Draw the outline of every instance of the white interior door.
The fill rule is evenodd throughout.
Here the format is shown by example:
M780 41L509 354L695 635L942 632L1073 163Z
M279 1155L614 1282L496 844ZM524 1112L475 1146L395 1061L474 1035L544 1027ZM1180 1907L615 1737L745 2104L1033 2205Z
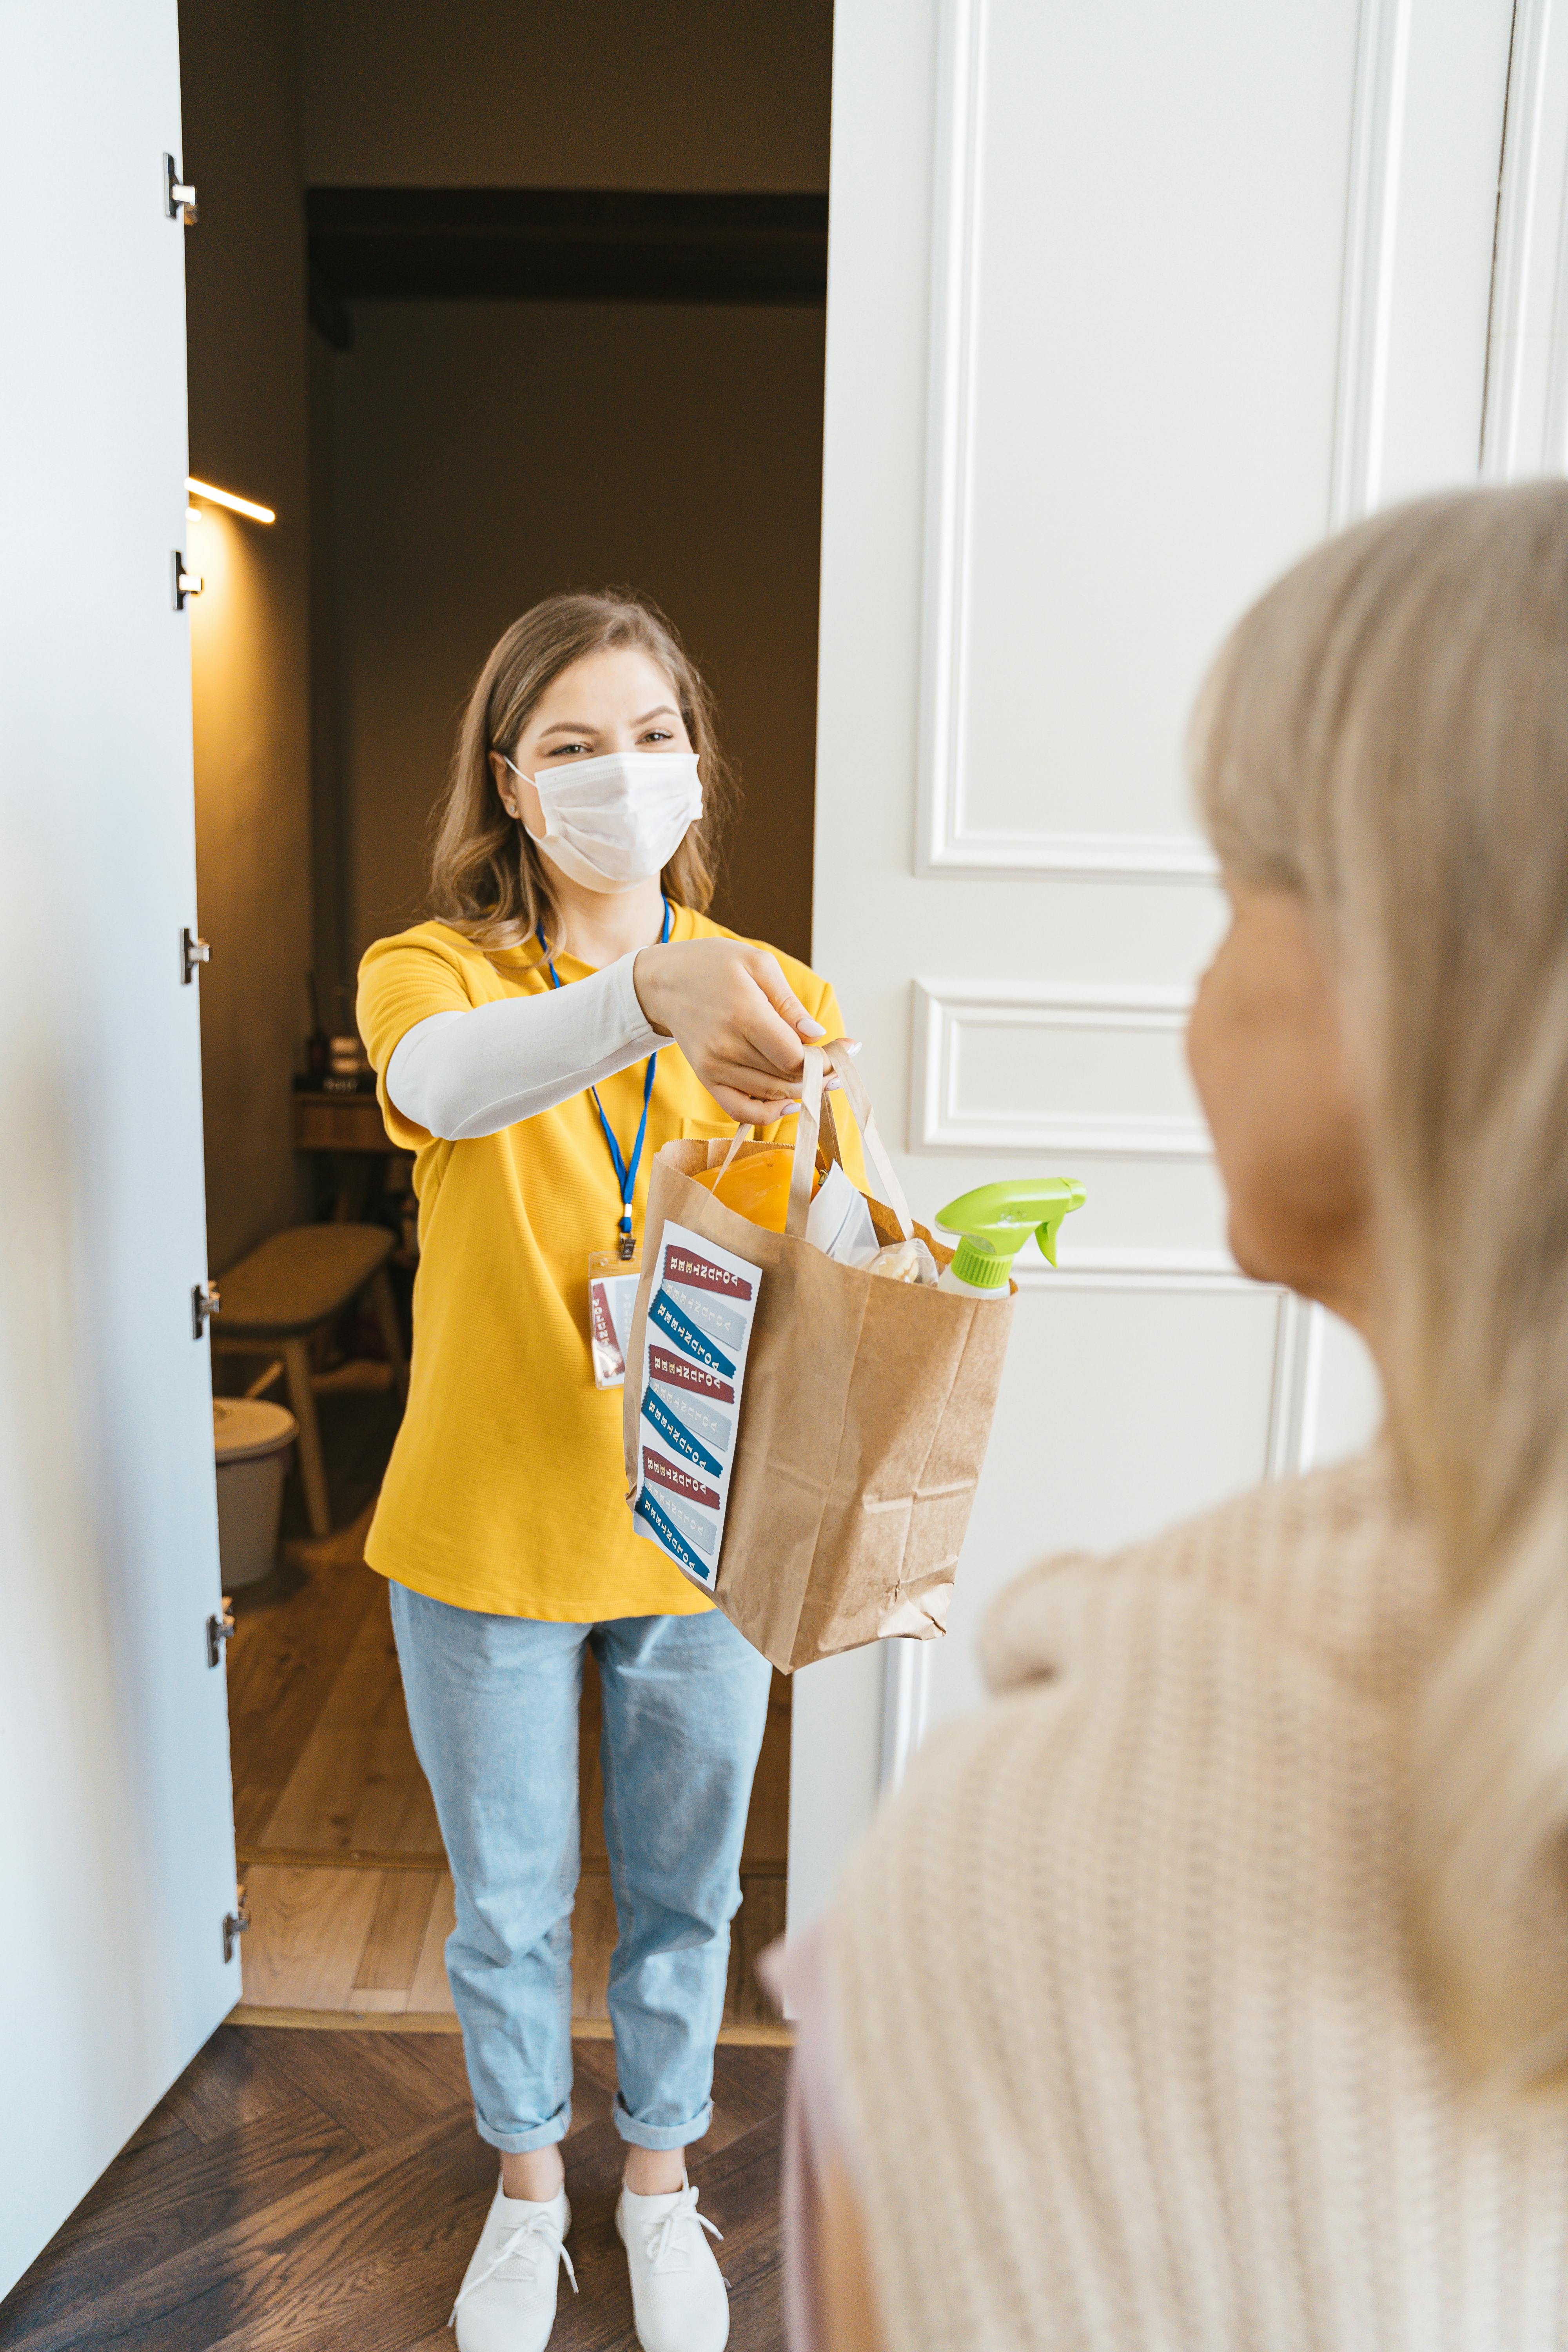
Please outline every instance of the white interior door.
M893 1643L807 1670L796 1685L790 1840L792 1926L811 1916L921 1726L978 1699L974 1628L997 1588L1043 1552L1124 1542L1259 1478L1350 1450L1376 1424L1375 1379L1349 1331L1239 1276L1225 1246L1222 1193L1181 1057L1184 1007L1222 924L1222 901L1186 803L1181 741L1201 671L1232 620L1274 574L1328 530L1394 497L1476 478L1481 448L1492 253L1513 10L1497 0L837 0L836 29L814 960L834 978L920 1214L986 1178L1029 1171L1079 1175L1089 1200L1062 1230L1060 1272L1026 1261L1002 1402L943 1643Z
M193 1335L193 1289L205 1280L197 986L182 983L182 928L195 929L188 621L174 602L173 551L184 547L186 452L183 227L166 210L163 155L180 153L176 0L4 0L0 112L9 190L0 243L0 436L5 450L0 552L0 2294L12 2284L239 1995L237 1958L226 1965L222 1923L236 1901L224 1672L208 1667L206 1622L219 1606L207 1344Z

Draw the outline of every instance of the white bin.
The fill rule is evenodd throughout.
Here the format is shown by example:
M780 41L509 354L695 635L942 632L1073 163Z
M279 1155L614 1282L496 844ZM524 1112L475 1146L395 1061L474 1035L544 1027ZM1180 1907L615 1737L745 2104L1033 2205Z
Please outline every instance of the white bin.
M213 1412L222 1585L226 1593L256 1583L269 1574L275 1566L283 1484L299 1424L285 1408L258 1399L214 1399Z

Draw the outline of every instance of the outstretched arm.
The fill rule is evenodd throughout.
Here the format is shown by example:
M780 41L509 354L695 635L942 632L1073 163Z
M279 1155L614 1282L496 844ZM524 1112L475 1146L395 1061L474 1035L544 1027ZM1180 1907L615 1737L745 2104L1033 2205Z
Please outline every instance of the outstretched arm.
M386 1066L386 1093L405 1118L449 1141L486 1136L545 1111L674 1041L721 1108L737 1121L768 1125L792 1111L803 1064L802 1043L824 1033L794 994L776 959L765 950L727 940L710 939L647 948L553 992L433 1014L405 1031Z
M403 1117L446 1140L484 1137L551 1108L647 1055L670 1041L647 1023L633 983L634 954L550 994L531 994L468 1009L437 1013L411 1027L397 1044L386 1069L386 1091Z

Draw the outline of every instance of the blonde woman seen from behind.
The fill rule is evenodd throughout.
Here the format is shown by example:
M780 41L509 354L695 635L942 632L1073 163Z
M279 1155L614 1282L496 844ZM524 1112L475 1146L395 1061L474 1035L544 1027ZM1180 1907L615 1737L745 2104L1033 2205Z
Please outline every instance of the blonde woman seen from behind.
M1194 1009L1188 1048L1229 1195L1231 1244L1244 1270L1328 1305L1363 1331L1384 1376L1389 1430L1370 1455L1256 1492L1109 1561L1052 1560L1001 1596L983 1638L993 1703L933 1739L851 1867L835 1913L791 1961L804 2026L792 2116L795 2346L941 2352L1542 2352L1568 2344L1568 486L1437 498L1378 518L1315 551L1245 616L1215 667L1194 730L1198 800L1224 869L1233 919Z

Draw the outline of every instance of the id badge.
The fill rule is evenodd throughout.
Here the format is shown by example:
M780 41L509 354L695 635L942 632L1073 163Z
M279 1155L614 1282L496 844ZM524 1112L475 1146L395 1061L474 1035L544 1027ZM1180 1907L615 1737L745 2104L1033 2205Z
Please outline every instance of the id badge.
M594 1253L589 1259L589 1318L591 1349L595 1385L600 1391L622 1387L626 1377L626 1353L640 1272L640 1252L629 1262L616 1253Z

